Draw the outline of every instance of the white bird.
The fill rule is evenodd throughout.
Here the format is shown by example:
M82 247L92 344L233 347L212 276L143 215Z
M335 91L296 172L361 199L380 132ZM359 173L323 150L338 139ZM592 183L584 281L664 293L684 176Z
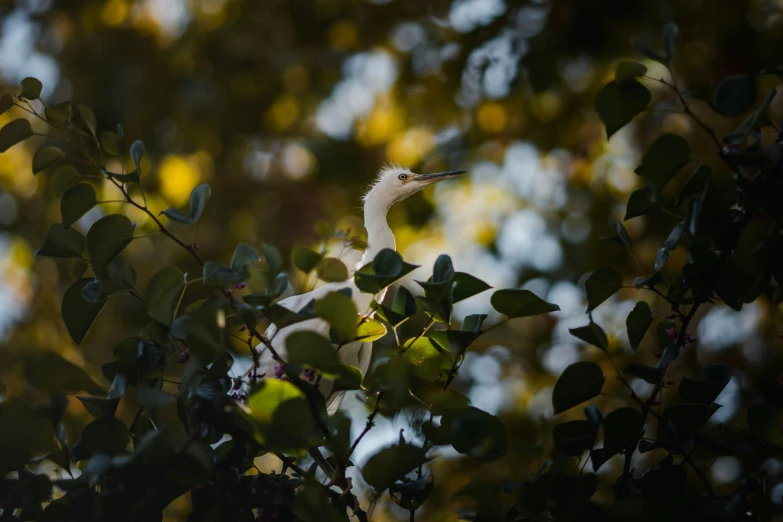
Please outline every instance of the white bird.
M403 167L392 165L381 169L375 182L364 197L364 224L367 231L367 247L360 262L356 265L357 269L371 262L379 252L385 249L395 249L396 245L393 233L387 222L386 216L391 206L435 183L464 173L464 171L453 171L430 174L416 174ZM351 297L361 315L369 310L374 295L359 291L353 277L345 281L329 283L306 293L289 297L277 303L296 313L305 308L311 301L319 299L330 293L350 288ZM277 353L286 359L286 340L289 335L297 331L309 330L327 336L330 326L324 319L314 318L284 327L278 332L273 324L264 332ZM342 346L338 352L340 363L358 367L364 376L369 368L372 351L372 343L354 342ZM320 380L319 389L326 398L327 411L331 415L338 409L345 392L331 393L332 381ZM269 377L273 375L277 364L269 351L260 343L255 350L261 353L260 368ZM385 290L376 298L380 302L385 295Z

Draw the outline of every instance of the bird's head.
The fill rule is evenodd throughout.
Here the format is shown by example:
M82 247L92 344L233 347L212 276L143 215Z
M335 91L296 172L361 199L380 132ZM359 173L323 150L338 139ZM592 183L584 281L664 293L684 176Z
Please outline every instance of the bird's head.
M389 206L406 198L437 182L463 174L466 171L452 171L428 174L417 174L412 172L407 168L395 165L387 165L381 169L375 183L365 197L365 201L376 200Z

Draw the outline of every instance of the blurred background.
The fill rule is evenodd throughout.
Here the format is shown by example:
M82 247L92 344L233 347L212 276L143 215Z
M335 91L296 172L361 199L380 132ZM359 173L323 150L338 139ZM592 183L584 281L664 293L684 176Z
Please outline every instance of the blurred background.
M716 151L661 87L648 81L657 107L608 140L593 108L593 98L620 59L635 58L633 38L658 48L661 27L674 21L681 30L673 67L680 89L709 96L721 77L782 64L783 2L776 0L431 0L0 0L0 92L15 92L20 79L33 75L43 81L46 101L72 100L92 106L102 131L122 125L129 140L142 139L146 145L142 181L151 208L186 207L191 189L204 181L212 186L213 196L197 231L173 224L174 232L199 244L204 258L227 262L237 242L277 245L286 256L294 245L345 251L349 267L357 257L334 240L335 231L362 236L361 195L383 162L401 163L420 173L462 168L470 175L434 187L393 208L389 218L404 258L424 267L403 283L414 291L439 253L451 254L456 270L471 272L495 287L523 287L560 306L562 313L518 321L487 336L470 352L456 385L480 408L501 415L510 433L512 458L488 465L457 458L441 460L435 468L436 490L423 515L425 520L454 520L459 504L452 495L475 478L490 484L535 472L546 454L546 435L552 422L551 389L558 375L572 361L590 359L613 371L597 349L580 344L567 330L586 323L582 281L591 270L607 265L624 272L628 286L653 265L657 247L677 220L659 213L626 222L638 260L618 245L598 239L615 233L610 220L622 220L628 195L642 184L633 172L646 145L661 132L676 132L690 139L695 156L714 157ZM72 344L59 316L62 293L72 281L67 263L32 256L52 222L60 221L58 187L45 175L31 175L31 147L17 146L0 155L0 378L8 395L24 387L15 369L22 354L53 349L97 375L116 344L144 327L143 311L133 299L112 299L80 348ZM736 370L712 422L737 423L738 407L764 393L783 403L773 354L780 351L775 304L757 301L737 312L719 304L698 315L696 347L686 349L669 374L695 374L705 362L724 360ZM635 356L629 349L624 320L638 299L648 300L657 319L667 314L666 304L628 288L598 308L594 318L610 335L611 349L619 363L654 361L652 333ZM133 241L126 252L143 288L157 266L175 265L194 271L198 268L164 237L154 235ZM358 463L409 428L410 418L382 419L354 456ZM728 492L744 474L757 472L733 457L719 457L707 473ZM457 318L489 310L489 292L459 304ZM123 211L117 204L95 207L75 226L84 231L107 211ZM376 510L378 520L407 519L407 513L384 501ZM181 498L166 511L171 521L186 518L190 500ZM345 401L360 432L366 412L354 398ZM682 250L672 252L667 277L674 277L686 259ZM739 122L709 115L706 120L722 134ZM608 464L599 473L605 491L621 470ZM141 230L156 231L143 214L125 209ZM669 76L660 64L645 61L651 77ZM88 415L73 403L68 412L87 423ZM763 75L760 92L774 86L778 79ZM108 185L98 197L106 201L118 198ZM394 342L388 338L376 344L379 356ZM604 390L623 394L615 378ZM0 126L22 113L0 114ZM622 405L625 400L606 395L601 400ZM632 383L643 394L649 385L641 381ZM766 463L779 474L783 463ZM413 332L424 320L406 326ZM772 114L783 114L778 102Z

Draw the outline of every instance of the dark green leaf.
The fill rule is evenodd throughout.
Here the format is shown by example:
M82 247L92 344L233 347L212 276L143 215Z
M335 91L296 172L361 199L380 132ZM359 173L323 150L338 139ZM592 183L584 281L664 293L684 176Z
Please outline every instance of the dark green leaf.
M298 331L289 335L286 339L286 345L288 354L287 361L291 363L301 364L309 366L326 374L337 375L341 374L341 365L335 348L328 339L314 332L308 331Z
M403 443L403 444L385 447L371 457L362 469L362 474L368 484L378 491L383 491L425 461L427 452L421 447Z
M492 296L491 300L491 304L495 310L506 315L510 318L525 317L543 314L558 311L560 310L559 306L545 301L541 299L530 291L524 290L505 289L496 291Z
M701 193L704 189L707 183L712 177L712 170L707 164L700 164L695 170L691 176L681 189L678 198L681 202L682 201L694 195Z
M783 431L780 429L783 424L783 411L779 407L768 404L755 404L748 407L746 414L748 428L756 435L779 446L783 446Z
M137 140L130 146L130 154L136 168L136 172L141 173L140 163L144 153L145 153L145 147L142 141Z
M604 436L604 449L610 451L614 454L628 447L637 443L641 436L642 432L642 416L640 411L630 407L624 407L612 411L605 416L603 423L605 435Z
M105 417L95 420L84 428L82 432L81 442L87 455L104 454L114 455L125 451L130 441L130 435L126 426L122 421L113 417Z
M668 66L668 59L662 56L647 45L639 41L635 41L631 43L635 49L646 57L651 60L662 64Z
M188 225L193 223L191 219L186 216L180 211L174 208L169 208L160 212L159 215L164 215L172 221L179 223Z
M239 243L236 248L232 257L231 266L231 270L241 275L243 281L250 277L250 270L254 264L260 260L260 256L253 247L245 243Z
M609 236L599 238L605 240L609 240L620 244L630 250L632 248L632 244L631 239L626 230L624 226L620 223L616 221L612 221L612 225L617 232L617 236Z
M435 283L441 283L449 281L454 275L454 271L451 258L447 255L441 254L436 260L433 269L432 281Z
M709 363L703 367L703 379L695 379L688 377L683 377L680 382L678 390L680 397L687 402L703 404L709 405L713 403L731 379L730 368L724 363Z
M485 319L489 316L485 314L472 314L465 317L460 328L461 331L474 333L477 334L481 332L481 328Z
M637 115L646 109L651 99L651 95L648 89L635 80L627 80L625 81L612 81L603 86L596 97L595 108L599 116L605 125L608 138L631 121Z
M133 226L131 222L125 215L114 214L103 217L93 224L87 234L87 247L94 271L98 275L104 275L109 263L133 240Z
M603 372L597 364L587 361L581 361L568 366L560 377L555 385L552 396L553 405L555 414L561 413L573 407L599 395L602 389L605 379Z
M95 419L109 417L114 417L120 399L119 397L106 399L102 398L75 396L83 405L87 410Z
M198 356L202 363L209 364L222 354L223 346L223 319L225 315L225 302L216 298L211 298L203 303L195 310L176 318L171 325L171 334L175 337L186 341L187 346L194 355Z
M63 226L69 227L97 204L97 199L95 191L91 185L84 183L80 183L66 190L62 197L60 205L62 217Z
M306 248L300 247L294 247L292 254L292 262L295 267L305 273L309 273L314 270L323 257L322 255Z
M207 184L201 184L193 189L190 196L190 216L193 223L199 221L210 198L211 194L211 187Z
M122 156L122 149L120 137L116 133L109 131L103 131L100 137L101 146L106 153L113 156Z
M27 139L33 135L33 130L28 120L24 119L16 119L5 125L0 131L0 153L7 151L10 147Z
M185 289L185 276L181 270L175 267L169 267L158 271L150 280L146 292L146 304L148 316L166 325L170 325L174 318L176 310Z
M47 146L40 149L34 155L32 163L32 169L34 176L64 159L65 155L62 150L56 147Z
M595 346L605 351L608 346L608 340L605 333L599 325L591 321L588 325L579 328L569 329L569 332L574 336L587 343Z
M365 265L355 272L355 282L360 291L367 293L376 294L417 268L419 266L402 262L402 267L396 275L379 275L375 273L374 262ZM379 265L381 269L387 272L394 272L396 264L395 259L402 260L397 253L390 249L384 249L379 254L389 258Z
M649 304L644 301L636 302L635 308L629 314L626 320L627 334L631 348L635 353L652 321L652 313Z
M554 427L552 434L554 440L559 449L567 455L576 457L580 456L583 452L592 448L595 441L598 429L593 422L586 420L576 420L559 424Z
M644 155L641 164L636 168L635 173L656 186L660 191L676 173L690 161L690 148L687 141L681 136L669 133L665 133L656 139Z
M661 270L665 265L668 260L670 255L668 250L663 246L657 253L655 262L654 266L654 270L657 272Z
M668 250L674 250L677 246L684 230L686 225L685 221L676 224L667 239L664 243L663 247Z
M731 76L722 79L716 87L714 95L714 105L717 111L725 116L736 116L748 110L754 103L756 99L756 89L754 80L749 74L741 74L743 75Z
M442 417L440 430L448 440L451 445L460 453L468 455L476 459L487 462L494 461L506 455L508 448L508 440L505 428L499 418L477 408L469 406L446 414Z
M97 121L94 113L91 108L83 104L81 104L76 106L77 111L82 121L93 136L94 138L96 135L97 125Z
M361 370L355 366L345 365L340 365L338 372L338 378L335 379L334 384L332 388L332 392L357 390L361 388L363 377Z
M86 391L92 394L104 394L106 391L92 379L86 371L53 352L44 352L25 359L25 374L28 381L32 386L42 391L67 394L79 391Z
M229 268L221 265L213 261L206 261L203 268L203 279L206 286L225 289L241 283L244 279L242 275L235 272Z
M645 75L647 71L647 67L640 63L631 61L622 61L617 66L615 74L615 80L620 83L628 81Z
M57 124L63 125L70 121L73 115L73 108L71 102L68 101L52 106L45 108L46 118Z
M357 309L351 298L340 292L330 292L322 298L316 300L313 311L314 315L325 319L337 333L345 339L353 339L356 335L357 319Z
M415 314L417 309L414 297L410 291L403 286L399 286L392 303L391 310L396 313L406 317L409 317Z
M339 260L335 258L328 257L321 260L317 267L316 272L320 279L327 282L338 282L347 280L349 277L348 271L345 265Z
M12 96L8 94L6 94L0 97L0 115L6 112L13 107L14 104Z
M289 325L297 323L306 320L311 319L313 315L298 313L296 313L278 304L274 304L266 308L263 313L265 317L279 329Z
M37 79L32 77L28 77L21 80L22 91L20 96L28 100L35 100L39 98L43 87L41 82Z
M82 293L83 287L93 280L87 278L83 278L72 284L66 291L63 299L61 311L65 325L74 342L80 344L85 335L105 304L105 300L93 304L88 302L83 298Z
M40 249L36 251L34 255L48 257L73 258L81 258L83 252L86 244L85 238L77 231L65 228L60 223L53 223L46 236Z
M379 276L391 277L395 277L399 275L403 268L403 261L401 256L394 250L387 248L379 252L372 261L373 273Z
M587 279L585 284L587 300L588 304L587 311L589 313L619 290L622 286L622 275L614 269L608 268L602 268L593 272Z
M75 258L71 265L71 276L75 279L79 279L83 276L89 265L83 258Z
M658 207L658 194L654 186L646 186L631 193L623 220L625 221L645 214Z
M457 303L492 288L492 287L483 281L469 274L461 272L456 272L454 276L453 303Z

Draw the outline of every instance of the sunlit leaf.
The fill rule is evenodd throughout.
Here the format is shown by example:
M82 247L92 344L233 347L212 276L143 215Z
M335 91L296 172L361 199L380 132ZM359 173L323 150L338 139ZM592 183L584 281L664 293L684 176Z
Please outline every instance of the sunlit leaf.
M386 327L378 321L373 319L364 319L359 325L356 330L356 340L368 343L373 342L385 336L387 332Z
M286 339L286 344L288 356L287 358L288 362L306 365L329 375L338 375L341 371L339 359L335 348L329 340L322 336L314 332L308 331L298 331L289 335Z
M352 339L356 336L357 320L357 309L351 298L340 292L331 292L319 299L315 300L313 311L314 315L325 319L336 332L345 339Z

